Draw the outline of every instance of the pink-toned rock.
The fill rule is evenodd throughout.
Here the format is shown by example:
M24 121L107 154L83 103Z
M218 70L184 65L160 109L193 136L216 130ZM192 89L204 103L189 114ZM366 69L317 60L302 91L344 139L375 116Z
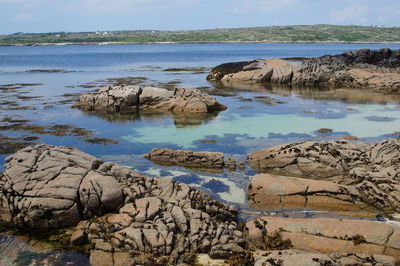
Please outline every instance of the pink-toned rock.
M323 254L291 249L292 250L272 251L257 251L254 253L255 261L255 266L271 266L275 265L296 266L309 266L332 265L377 265L384 266L395 265L395 262L393 258L389 256L359 254L345 253Z
M326 142L304 142L281 145L254 152L248 156L248 163L253 169L263 172L295 177L317 179L325 179L343 185L347 185L346 189L350 192L349 195L357 195L359 200L380 210L395 211L400 211L400 163L400 138L395 139L390 139L374 144L352 143L345 140L337 140ZM356 189L359 195L350 188L348 186L351 186ZM338 199L342 201L343 197Z
M331 253L361 253L375 255L375 254L393 256L398 263L400 260L400 248L399 243L393 244L397 238L400 231L400 227L396 225L391 225L380 222L376 222L364 220L349 220L320 218L312 219L280 218L276 217L265 217L246 223L245 233L248 238L250 245L254 247L264 247L268 240L267 235L281 234L282 240L290 240L292 247L313 252L330 254Z
M283 208L287 209L294 208L305 208L344 211L364 211L366 205L360 201L361 194L353 187L338 184L328 181L313 180L271 175L269 174L258 174L252 178L248 188L248 195L249 203L257 207Z

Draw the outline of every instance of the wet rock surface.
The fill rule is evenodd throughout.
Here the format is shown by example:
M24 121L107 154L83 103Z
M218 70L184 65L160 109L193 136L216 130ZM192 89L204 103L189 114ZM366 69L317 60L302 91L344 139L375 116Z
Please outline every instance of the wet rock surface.
M96 93L84 94L80 96L80 102L74 106L86 111L113 112L161 112L190 113L206 113L225 110L227 108L224 105L218 102L212 97L202 93L199 90L191 88L176 88L172 91L165 89L153 87L127 86L123 85L118 85L114 86L105 86Z
M365 203L384 211L393 211L398 212L400 209L399 201L400 197L399 187L400 165L400 138L395 139L390 139L374 144L353 143L343 140L338 140L327 142L303 142L277 146L261 150L250 154L248 160L250 166L254 169L259 171L296 177L324 180L352 187L336 186L349 197L358 198ZM312 183L317 184L317 189L322 190L325 188L328 193L333 184L325 183Z
M297 86L315 86L326 84L338 87L351 86L349 87L371 88L385 92L400 92L400 50L392 50L385 48L386 49L374 50L364 49L331 56L326 56L305 60L299 65L289 63L283 60L273 59L262 59L253 61L222 64L214 68L206 78L211 81L234 82L251 82L257 83L270 82L276 84L285 84Z
M375 265L384 266L395 265L395 261L392 257L381 255L369 255L363 254L341 253L325 254L309 252L301 250L289 249L291 250L273 251L261 251L255 253L255 266L283 265L288 266L311 266L334 265Z
M235 171L239 167L239 169L244 169L245 165L245 162L240 162L240 168L237 163L235 158L230 157L225 160L225 155L221 152L196 151L186 150L180 150L164 148L154 148L151 152L144 155L144 157L156 163L163 165L177 165L186 167L191 168L196 168L206 170L221 170L225 167L231 171Z
M188 150L180 150L159 148L155 148L149 153L144 155L144 157L154 162L162 164L176 165L180 165L187 166L195 168L220 169L224 168L224 154L220 152L196 152Z
M236 222L237 210L233 207L211 199L211 197L185 184L176 183L166 178L149 178L127 168L113 163L105 162L70 147L61 147L46 145L25 148L8 158L1 188L3 198L11 212L14 224L24 228L57 228L77 225L70 237L70 242L76 245L89 244L90 260L94 265L104 265L108 263L128 266L134 255L149 254L153 256L170 256L171 261L178 260L180 255L190 253L208 253L213 246L234 244L245 248L245 242ZM222 251L230 252L238 247L225 247Z
M245 233L252 248L264 248L271 244L271 236L279 235L282 243L289 242L291 248L324 254L341 253L355 253L371 255L385 255L393 258L398 262L400 259L400 242L398 241L400 236L400 227L397 225L391 225L380 222L376 222L363 220L345 220L320 218L312 219L280 218L274 217L262 217L246 224ZM277 250L280 247L275 246Z

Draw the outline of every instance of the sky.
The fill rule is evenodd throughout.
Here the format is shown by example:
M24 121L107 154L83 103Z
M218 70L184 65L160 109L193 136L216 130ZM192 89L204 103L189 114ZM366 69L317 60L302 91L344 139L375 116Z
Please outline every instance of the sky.
M0 0L0 34L8 34L16 32L53 32L64 31L69 32L105 30L177 30L226 28L283 25L336 24L343 25L375 25L400 26L400 0L167 0L26 0Z

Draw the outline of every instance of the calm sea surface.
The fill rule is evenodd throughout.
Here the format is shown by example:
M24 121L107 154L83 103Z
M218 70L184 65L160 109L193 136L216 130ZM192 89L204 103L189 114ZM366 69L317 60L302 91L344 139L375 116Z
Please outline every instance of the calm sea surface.
M251 170L210 174L194 171L179 167L163 167L144 160L141 155L157 147L164 147L225 152L229 156L243 160L247 154L262 148L293 141L314 140L326 140L343 136L357 136L361 141L372 142L389 137L400 130L399 97L349 90L337 90L311 89L295 90L257 86L237 86L230 88L223 88L205 80L208 69L195 69L177 72L163 71L168 68L209 68L225 62L266 58L297 57L313 57L363 48L379 49L385 47L400 49L400 45L375 44L170 44L166 45L110 45L19 47L0 47L0 88L18 84L14 90L0 89L0 120L8 117L28 120L31 125L70 125L94 131L95 137L116 139L120 144L106 145L87 143L82 137L70 136L61 137L22 131L0 131L0 134L10 137L31 136L40 137L37 142L58 145L70 145L100 158L117 162L152 176L163 176L198 187L215 198L235 204L245 212L247 183L253 174ZM201 117L162 115L125 117L89 115L70 107L77 94L92 91L116 78L127 78L132 82L167 87L173 85L199 88L211 94L228 107L227 111ZM319 128L331 128L333 132L325 134L317 133ZM3 167L5 155L0 155L0 167ZM216 143L203 143L203 139L213 139ZM47 72L54 69L63 70L58 72ZM8 125L3 121L0 125Z

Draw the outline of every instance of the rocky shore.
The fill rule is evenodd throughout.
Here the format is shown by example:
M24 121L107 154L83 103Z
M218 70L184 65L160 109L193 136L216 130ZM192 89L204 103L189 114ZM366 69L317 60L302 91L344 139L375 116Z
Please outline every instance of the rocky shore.
M368 265L394 265L400 261L400 225L364 220L320 219L307 219L264 217L249 221L244 225L238 225L236 208L221 202L213 200L207 195L185 184L177 183L167 178L151 178L114 163L106 162L71 147L42 145L23 149L7 158L6 170L1 176L1 218L3 226L32 230L63 230L62 240L72 246L83 247L89 253L91 265L161 265L174 264L189 265L195 263L227 265L316 265L325 265L329 262L335 265L361 264ZM268 165L288 173L297 167L313 172L313 178L323 175L322 170L331 172L329 181L298 179L261 174L254 176L249 186L249 198L272 207L275 203L288 205L307 202L311 207L352 208L356 205L361 209L370 204L380 208L392 204L394 208L386 208L393 211L397 202L378 200L372 201L351 181L345 182L351 163L363 168L362 161L375 160L376 166L370 165L371 176L374 167L386 173L390 169L394 172L398 163L398 139L371 145L342 142L294 144L262 151L249 156L250 165L262 171L269 171ZM336 173L326 165L306 168L296 164L312 156L319 163L326 164L322 157L327 155L328 147L331 155L339 161ZM372 183L375 189L387 188L386 196L396 198L397 176L386 176L386 182L373 183L376 176L359 187ZM162 151L161 154L176 152L187 155L188 151ZM271 154L282 157L270 162ZM225 163L220 153L218 167ZM288 159L288 149L292 149L292 158ZM357 158L350 162L344 155ZM383 192L374 191L382 197ZM149 154L159 154L157 150ZM345 184L338 184L341 179ZM282 162L278 167L278 159Z
M282 84L296 86L314 86L327 85L335 87L345 87L368 88L384 92L400 92L400 50L381 49L376 51L367 49L362 49L357 51L347 52L342 54L331 56L324 56L303 61L299 64L295 64L285 60L275 59L263 59L245 62L226 63L213 68L206 78L211 81L220 81L224 83L230 83L241 82Z

